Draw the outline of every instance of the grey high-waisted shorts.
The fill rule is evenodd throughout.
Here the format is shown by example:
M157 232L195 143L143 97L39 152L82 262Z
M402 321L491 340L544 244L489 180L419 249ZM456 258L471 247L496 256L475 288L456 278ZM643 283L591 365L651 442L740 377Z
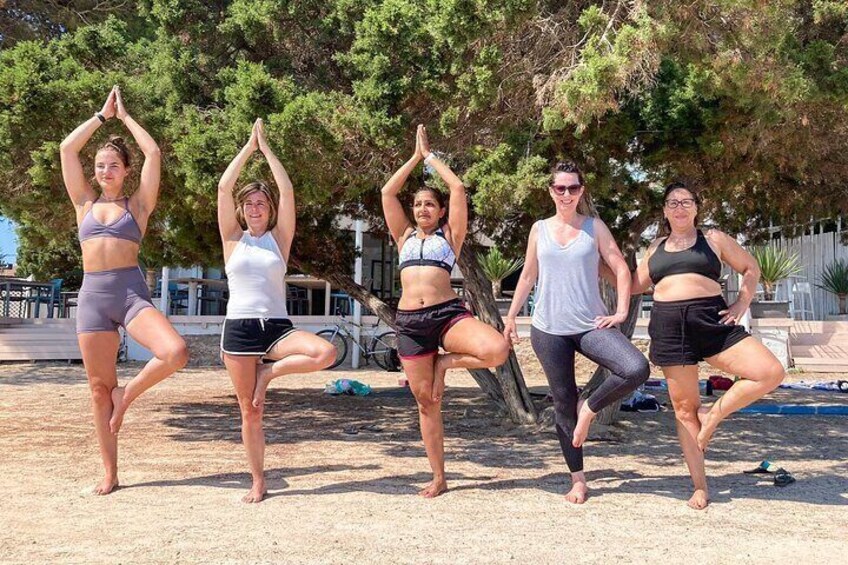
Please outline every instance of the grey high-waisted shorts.
M152 306L149 290L139 267L138 266L102 271L85 273L77 302L76 333L107 331L117 331L119 326L126 327L141 310Z

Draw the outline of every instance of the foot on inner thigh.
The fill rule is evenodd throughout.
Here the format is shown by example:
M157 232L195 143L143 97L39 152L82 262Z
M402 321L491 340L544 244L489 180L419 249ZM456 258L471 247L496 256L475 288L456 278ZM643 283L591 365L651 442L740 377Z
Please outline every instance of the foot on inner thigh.
M443 477L441 479L434 477L434 479L423 488L419 493L420 496L427 498L434 498L442 494L448 490L446 481Z
M92 493L96 495L106 495L111 493L119 486L119 482L117 476L113 477L107 475L92 489Z
M264 403L267 389L272 378L273 365L258 364L256 371L256 381L252 403L254 407L261 407Z
M572 436L572 445L576 448L582 447L588 435L590 426L597 414L590 409L586 400L581 397L578 401L577 411L578 415L577 421Z
M687 504L690 507L697 510L702 510L706 508L709 503L709 497L706 489L696 489Z
M267 491L264 479L259 481L254 480L252 487L248 493L242 498L242 502L247 503L257 503L262 501L267 494Z
M720 421L720 417L716 410L701 406L698 411L697 415L701 425L697 438L698 445L701 451L705 452L710 441Z
M109 423L111 432L114 434L118 433L121 427L124 415L126 411L127 407L124 402L125 387L116 386L111 392L111 398L113 406L112 414Z
M585 478L579 478L572 477L572 488L565 496L566 500L574 504L584 504L588 496L588 489Z

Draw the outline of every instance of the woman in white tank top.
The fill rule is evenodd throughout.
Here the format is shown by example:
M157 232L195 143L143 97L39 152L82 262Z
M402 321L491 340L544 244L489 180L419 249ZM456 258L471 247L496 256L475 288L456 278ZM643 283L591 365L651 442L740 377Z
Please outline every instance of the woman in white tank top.
M264 472L264 436L262 421L266 388L272 379L286 374L312 372L326 368L335 360L335 349L330 343L310 333L294 328L287 314L284 276L295 229L295 206L292 184L284 168L267 144L262 119L254 124L250 139L226 169L218 185L218 218L230 295L221 340L222 357L235 388L242 418L242 439L246 448L253 482L251 490L243 498L243 502L260 502L266 495ZM257 149L265 156L280 193L278 202L264 183L253 182L238 190L234 199L233 188L244 165ZM262 358L274 360L274 364L262 365Z
M526 259L505 324L504 336L514 343L518 342L515 319L535 284L535 306L531 329L531 343L546 375L554 401L556 431L572 478L572 488L566 496L568 501L579 504L585 502L588 491L584 473L582 448L592 420L601 409L629 394L649 377L649 366L646 358L615 326L625 321L628 312L630 293L630 273L623 257L609 230L602 220L577 212L585 191L582 175L575 164L561 163L554 167L549 193L556 207L556 215L535 223L529 235ZM578 399L574 367L576 352L610 370L608 378L586 399ZM618 300L617 311L609 316L600 295L599 268L601 258L615 272Z

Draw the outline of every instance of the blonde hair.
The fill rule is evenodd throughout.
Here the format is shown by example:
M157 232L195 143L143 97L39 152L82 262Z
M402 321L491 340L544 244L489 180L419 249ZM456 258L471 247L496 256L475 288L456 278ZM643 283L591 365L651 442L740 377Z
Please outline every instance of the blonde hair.
M236 209L236 219L243 230L248 228L244 214L244 205L250 195L255 192L259 192L265 195L269 203L269 221L266 229L270 230L276 226L278 211L278 202L271 190L265 183L259 181L255 181L244 186L236 191L234 198Z

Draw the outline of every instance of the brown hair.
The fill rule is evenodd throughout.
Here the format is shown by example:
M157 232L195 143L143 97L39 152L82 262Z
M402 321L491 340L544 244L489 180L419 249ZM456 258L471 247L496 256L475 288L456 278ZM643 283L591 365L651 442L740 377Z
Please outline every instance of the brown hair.
M665 187L662 200L664 208L667 199L671 192L680 189L685 190L691 194L695 202L696 207L700 208L701 204L701 200L698 193L686 186L683 182L675 181ZM658 235L669 235L671 232L671 227L668 219L663 216ZM696 213L694 220L695 227L698 227L699 219L699 214Z
M265 195L269 202L269 221L266 229L270 230L276 226L278 211L278 202L271 190L266 184L260 181L256 181L248 184L237 190L234 196L236 210L236 219L243 230L248 228L244 214L244 205L249 195L255 192L260 192Z
M113 151L117 153L125 167L129 168L131 163L131 156L128 148L123 138L113 135L102 145L98 148L97 152L105 150Z
M555 176L559 173L570 173L576 175L581 186L583 186L583 192L577 205L577 213L585 216L594 217L596 216L592 199L585 186L584 178L580 169L575 163L568 161L566 162L557 162L551 169L551 181L550 186L553 186Z

